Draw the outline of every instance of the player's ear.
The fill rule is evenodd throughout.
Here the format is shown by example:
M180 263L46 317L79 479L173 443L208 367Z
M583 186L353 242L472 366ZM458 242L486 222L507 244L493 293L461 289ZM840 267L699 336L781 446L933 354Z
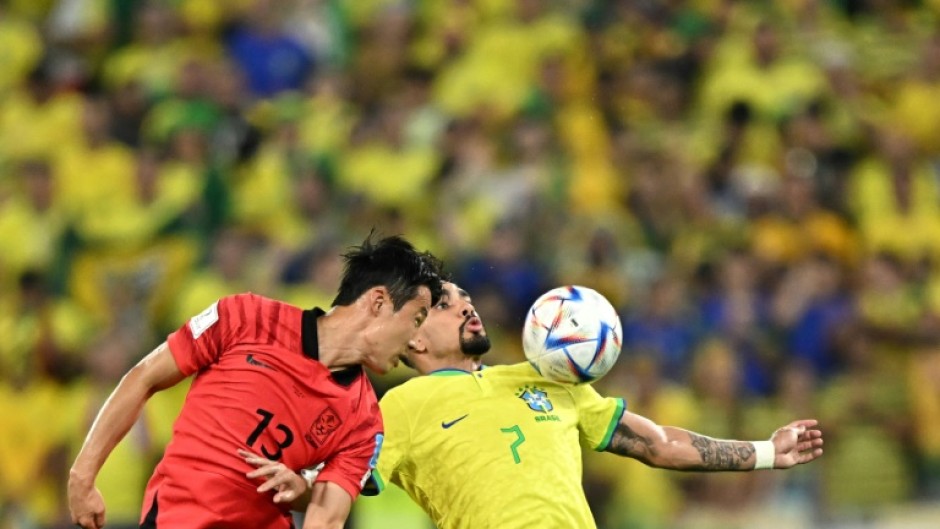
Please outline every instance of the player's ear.
M377 286L372 288L367 292L369 307L371 311L374 315L378 315L381 311L384 305L391 303L388 291L385 286Z
M421 337L419 332L412 340L408 342L408 348L417 353L427 353L427 344L425 340Z

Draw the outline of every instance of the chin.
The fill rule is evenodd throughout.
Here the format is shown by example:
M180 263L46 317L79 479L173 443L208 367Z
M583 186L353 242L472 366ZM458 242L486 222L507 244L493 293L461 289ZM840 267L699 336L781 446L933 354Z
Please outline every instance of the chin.
M374 362L369 361L363 363L363 367L376 374L383 375L390 371L392 367L391 360L387 363L383 364L378 364Z

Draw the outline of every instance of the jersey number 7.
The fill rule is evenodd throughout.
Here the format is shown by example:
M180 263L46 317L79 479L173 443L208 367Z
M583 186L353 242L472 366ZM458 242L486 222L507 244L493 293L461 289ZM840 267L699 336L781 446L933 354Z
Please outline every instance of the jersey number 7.
M499 429L502 433L515 434L516 438L510 446L514 462L518 465L521 461L521 459L518 451L518 447L525 442L525 437L521 429L518 425L513 425L512 427Z

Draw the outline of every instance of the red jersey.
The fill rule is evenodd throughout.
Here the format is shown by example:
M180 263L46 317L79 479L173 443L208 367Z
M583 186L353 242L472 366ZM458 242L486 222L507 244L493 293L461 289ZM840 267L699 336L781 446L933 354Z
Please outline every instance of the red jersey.
M288 507L273 504L272 494L260 494L255 490L263 481L251 481L244 475L253 468L236 453L239 447L281 462L295 471L325 463L316 480L338 483L355 499L370 476L382 441L382 424L375 393L362 367L332 373L318 359L317 318L324 313L318 309L306 311L284 303L251 294L241 294L221 299L168 337L169 348L182 374L197 374L174 426L173 436L147 487L141 526L182 528L220 527L284 528L291 525Z

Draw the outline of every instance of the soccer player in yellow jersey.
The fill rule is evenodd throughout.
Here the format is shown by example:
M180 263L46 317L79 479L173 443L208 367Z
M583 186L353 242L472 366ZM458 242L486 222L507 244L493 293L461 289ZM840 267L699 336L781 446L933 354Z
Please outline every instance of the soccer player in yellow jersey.
M596 527L582 488L581 446L634 458L654 467L683 470L724 471L790 467L812 461L821 455L823 440L814 420L797 420L777 430L769 441L753 442L715 439L679 428L662 426L627 410L623 399L602 397L589 384L561 384L544 379L526 363L480 368L479 357L489 349L489 339L467 293L452 283L445 283L443 295L410 345L408 362L423 375L390 390L380 401L386 436L378 462L378 476L403 488L426 511L440 529L531 527L534 519L545 528ZM275 490L275 502L291 501L304 494L305 482L284 466L244 452L245 460L259 468L247 474L253 478L267 478L258 491Z

